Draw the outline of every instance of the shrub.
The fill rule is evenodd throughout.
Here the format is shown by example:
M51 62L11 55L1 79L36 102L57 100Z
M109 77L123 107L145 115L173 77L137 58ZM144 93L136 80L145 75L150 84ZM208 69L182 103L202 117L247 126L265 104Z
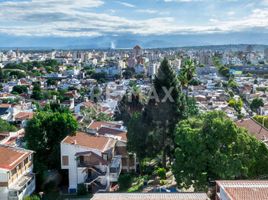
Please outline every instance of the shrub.
M158 168L157 170L157 174L162 180L166 178L166 169L164 168Z
M40 200L40 197L36 195L31 195L33 196L28 196L24 197L24 199L22 200Z
M82 196L82 195L86 195L87 193L87 189L85 185L86 184L81 183L83 184L78 184L77 191L77 195Z
M132 181L132 176L129 174L124 174L120 175L120 176L118 180L120 190L125 190L131 187Z

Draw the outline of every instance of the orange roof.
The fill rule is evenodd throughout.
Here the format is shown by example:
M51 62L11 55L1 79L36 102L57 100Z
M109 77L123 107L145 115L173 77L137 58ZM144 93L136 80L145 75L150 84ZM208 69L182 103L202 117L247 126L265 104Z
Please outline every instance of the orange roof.
M19 112L19 113L15 115L15 120L28 120L33 118L34 113L32 112Z
M268 139L268 130L260 124L254 120L250 118L251 119L245 119L237 121L236 124L240 127L242 127L248 130L250 134L251 134L257 138L258 140L263 141L267 141Z
M0 108L8 108L12 106L11 104L0 104Z
M27 150L22 149L8 146L2 145L0 145L0 168L8 170L12 170L13 169L30 155L32 154L32 152Z
M231 200L263 200L268 199L268 188L226 188L226 190L225 190L227 193L231 198Z
M114 146L115 142L115 140L114 139L102 136L96 136L92 135L82 132L77 132L75 136L68 136L61 142L73 145L77 145L89 148L96 149L97 149L103 152Z

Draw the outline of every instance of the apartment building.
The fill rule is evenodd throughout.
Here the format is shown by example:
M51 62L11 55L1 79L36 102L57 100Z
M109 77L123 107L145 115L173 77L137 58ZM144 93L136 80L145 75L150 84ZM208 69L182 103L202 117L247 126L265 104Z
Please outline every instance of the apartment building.
M0 200L23 200L24 197L33 193L35 189L35 177L33 173L32 174L33 166L32 160L33 158L33 152L28 150L23 149L4 145L0 145Z

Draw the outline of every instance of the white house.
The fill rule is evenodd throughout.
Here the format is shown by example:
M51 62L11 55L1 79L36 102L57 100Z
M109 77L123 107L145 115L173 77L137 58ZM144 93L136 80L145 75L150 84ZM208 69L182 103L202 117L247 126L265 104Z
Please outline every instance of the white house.
M86 184L88 191L95 193L99 191L109 191L113 184L113 183L117 182L119 175L120 175L122 166L121 161L121 155L115 155L115 148L116 140L110 137L93 135L87 133L81 132L77 132L75 136L67 136L61 143L61 168L68 170L69 178L69 193L76 193L78 184Z

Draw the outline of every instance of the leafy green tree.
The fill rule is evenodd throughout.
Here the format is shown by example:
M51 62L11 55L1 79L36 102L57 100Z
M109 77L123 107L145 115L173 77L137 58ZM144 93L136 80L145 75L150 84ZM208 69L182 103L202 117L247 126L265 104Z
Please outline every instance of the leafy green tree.
M243 106L243 102L241 98L240 98L237 100L233 98L231 98L228 103L230 107L233 107L240 115L241 111L241 110Z
M145 98L142 94L139 88L135 85L133 85L131 90L126 93L120 101L119 101L117 110L115 113L115 119L117 120L121 120L127 125L132 116L132 114L136 112L140 112L143 110L145 102Z
M17 85L13 87L12 91L13 95L14 93L17 94L27 93L28 91L28 90L27 86L21 85Z
M148 126L144 124L142 117L143 116L139 113L134 113L128 123L128 127L127 138L128 138L127 147L130 152L135 152L139 160L141 161L147 156L151 153L151 146L148 146L149 142L150 142L148 139Z
M254 98L250 104L250 108L255 112L259 112L257 111L261 108L260 107L264 106L264 103L262 99L260 98Z
M97 83L104 83L107 79L107 73L103 72L99 72L101 73L93 73L91 76L91 78L95 79L99 82Z
M21 71L11 71L9 74L10 77L14 77L18 79L23 78L27 77L26 76L26 73Z
M33 84L32 96L30 97L36 100L40 100L43 99L43 94L41 90L41 87L39 82L37 82Z
M268 149L266 148L264 143L260 142L249 134L245 129L238 128L233 121L228 118L224 112L214 112L205 113L202 117L196 118L192 118L179 122L175 131L177 147L175 153L175 160L173 166L173 172L176 179L177 183L180 188L187 188L194 186L195 190L204 190L211 181L222 179L230 180L235 179L254 178L259 177L268 173Z
M233 89L237 88L237 84L234 79L229 79L228 83L228 87L232 88Z
M230 77L229 68L225 67L226 66L221 66L219 69L219 73L224 76L228 78Z
M213 63L213 65L219 68L223 65L221 65L220 57L216 56L215 55L212 59Z
M69 111L61 112L44 111L40 111L35 115L33 119L29 120L25 129L25 140L27 148L35 151L34 162L35 172L37 173L39 181L42 181L43 175L45 170L50 169L60 169L60 142L68 135L74 135L77 129L78 125L76 120Z
M8 78L6 74L3 70L4 69L0 68L0 81L3 82L7 80Z
M135 69L133 68L126 68L123 72L122 74L125 79L128 79L133 78L133 77L135 73Z
M182 86L186 88L186 97L188 97L188 90L189 84L193 79L193 78L196 73L196 68L195 64L193 60L188 59L186 60L185 60L180 71L179 78L180 81Z
M181 85L185 88L186 92L186 96L185 94L186 100L186 109L188 110L190 105L188 104L193 103L193 101L189 102L189 97L188 99L189 93L189 86L192 82L195 79L193 79L196 73L196 67L194 61L190 59L186 59L188 60L185 60L180 71L179 78ZM188 114L188 111L185 113Z
M157 175L162 179L160 180L164 180L166 177L166 169L164 168L158 168L157 171Z
M57 85L57 81L53 79L48 79L47 82L48 87L49 86L53 86Z
M14 126L10 124L6 121L0 118L0 132L13 132L17 130L18 129Z

